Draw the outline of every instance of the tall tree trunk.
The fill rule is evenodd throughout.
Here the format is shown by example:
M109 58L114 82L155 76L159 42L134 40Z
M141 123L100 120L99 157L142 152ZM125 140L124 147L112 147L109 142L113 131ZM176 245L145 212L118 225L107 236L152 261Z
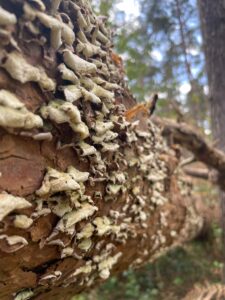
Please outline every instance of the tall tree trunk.
M129 122L125 119L125 112L136 103L125 88L120 59L112 52L110 36L102 17L95 17L87 0L72 1L68 0L2 0L0 10L0 171L0 255L0 299L67 299L109 277L111 273L119 272L131 266L135 267L155 258L167 250L192 238L202 226L202 218L196 215L193 204L189 200L188 185L177 176L177 158L166 147L157 128L141 112Z
M225 136L224 132L225 124L225 101L224 97L225 93L225 39L224 41L225 33L225 4L223 0L214 1L208 0L198 0L202 28L204 43L204 48L206 60L206 64L208 77L209 91L210 96L209 97L210 102L212 123L213 131L213 135L217 142L220 149L225 151ZM223 242L224 264L225 267L225 193L221 192L222 221L223 231ZM223 280L225 284L225 268L223 271Z

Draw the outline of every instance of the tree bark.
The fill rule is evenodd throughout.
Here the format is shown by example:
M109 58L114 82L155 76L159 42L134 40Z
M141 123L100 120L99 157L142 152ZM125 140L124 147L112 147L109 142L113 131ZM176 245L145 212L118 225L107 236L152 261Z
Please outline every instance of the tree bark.
M196 214L195 208L190 198L188 183L177 175L178 158L165 146L158 128L140 111L129 123L123 114L135 105L135 101L126 89L123 80L123 73L120 59L112 52L110 34L102 18L94 15L88 1L84 0L76 1L2 0L0 10L0 175L0 300L17 299L70 299L73 295L89 288L108 278L112 274L122 271L130 266L137 267L195 236L202 226L202 218Z
M206 61L206 67L208 76L209 92L209 98L210 102L213 133L214 138L218 141L218 147L225 152L225 137L224 133L225 121L225 103L224 99L225 89L225 77L224 73L225 67L225 43L224 39L225 33L225 5L223 0L214 1L206 0L198 0L204 44L204 48ZM223 238L223 242L224 264L225 262L225 193L221 191L220 196L221 200L222 216ZM223 280L225 284L225 268L224 266L223 275Z

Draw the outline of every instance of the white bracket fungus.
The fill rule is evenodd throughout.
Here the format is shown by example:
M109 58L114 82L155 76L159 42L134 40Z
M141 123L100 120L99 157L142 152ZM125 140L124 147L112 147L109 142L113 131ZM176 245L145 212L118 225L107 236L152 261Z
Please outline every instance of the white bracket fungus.
M18 293L17 294L14 298L14 300L29 300L34 294L35 293L31 290L29 289L25 289L27 290L24 290Z
M98 237L99 236L104 236L102 235L113 233L118 234L120 230L120 226L114 225L112 225L110 219L108 217L104 216L102 217L97 217L93 222L93 223L96 227Z
M28 63L22 55L22 54L16 51L7 54L5 61L1 66L2 67L11 75L11 77L17 80L22 83L31 82L37 82L40 86L43 89L49 91L54 91L56 86L56 84L53 79L49 78L48 76L42 67L36 67Z
M59 7L62 0L52 0L51 3L51 10L52 14L55 14L57 11Z
M70 172L67 173L61 172L49 167L42 183L42 185L40 189L36 191L37 196L42 196L59 192L66 191L78 190L80 189L80 185L78 183L74 178L74 171L72 167L70 168Z
M100 136L104 134L109 130L113 129L114 125L112 122L105 122L99 121L97 120L95 124L95 127L94 128L96 132L96 134Z
M72 247L64 247L66 248L62 249L61 254L61 258L69 257L73 256L74 250Z
M114 265L118 262L119 259L122 255L122 253L120 252L116 254L116 255L108 257L99 262L98 267L99 272L99 276L103 279L107 279L110 275L110 271Z
M78 248L84 251L87 251L91 248L92 244L92 240L89 238L88 238L81 240L82 241L78 244Z
M84 273L82 274L87 274L91 273L91 272L93 268L91 264L91 262L87 262L85 265L78 268L70 275L70 277L74 277L78 275Z
M76 101L82 97L82 93L80 88L78 86L74 85L69 85L65 86L62 86L62 89L64 93L65 97L66 100L72 103L72 102Z
M93 215L98 209L97 207L92 205L88 203L82 203L80 208L72 211L63 216L63 217L59 222L55 228L61 231L65 231L70 228L70 227L83 220L85 220L89 217Z
M116 195L121 191L122 187L122 185L116 184L108 184L106 188L106 190L107 194L115 196Z
M18 228L25 229L27 229L32 225L33 221L33 220L25 215L16 215L14 221L14 226Z
M5 240L9 248L3 250L6 251L4 252L11 253L17 251L27 245L29 245L28 244L27 240L23 237L14 235L12 236L4 235L0 235L0 240Z
M73 131L79 134L80 135L80 139L84 139L88 137L89 135L89 131L87 126L83 121L82 123L80 112L78 108L70 102L66 102L58 100L57 101L53 101L47 106L43 106L41 109L41 113L44 118L49 118L59 124L65 123L68 122Z
M39 284L43 285L47 284L44 282L46 281L54 282L60 279L62 275L62 272L60 271L56 271L58 270L54 271L54 273L42 276L39 281Z
M78 143L75 147L76 150L78 150L80 155L83 156L88 156L96 154L97 150L95 147L88 144L82 141Z
M58 67L58 69L61 74L62 79L65 80L69 81L73 83L77 83L79 82L78 78L73 71L66 67L66 65L62 63Z
M17 20L16 15L11 13L4 9L0 6L0 25L3 26L13 25L16 24Z
M42 127L43 125L43 121L40 116L36 115L31 112L29 112L23 103L12 93L6 90L2 89L1 91L0 89L0 126L7 128L29 129Z
M81 75L90 74L97 72L97 67L92 63L86 61L75 54L68 50L65 50L63 54L63 58L66 65L77 73Z
M14 196L10 194L5 193L1 193L3 194L0 194L0 221L2 221L8 214L17 209L19 209L28 208L32 206L30 202L23 198Z
M100 136L92 136L92 140L96 143L102 144L100 143L104 142L108 142L113 140L118 137L118 133L114 132L110 130L109 129L106 133Z
M94 226L90 223L89 223L85 225L79 233L78 232L76 236L77 238L78 239L86 239L90 238L93 234L95 229L94 230Z
M69 201L64 200L63 202L61 198L60 198L57 205L53 204L55 205L52 205L51 209L54 214L60 217L61 217L72 210L72 208L69 202ZM51 203L50 204L51 206Z

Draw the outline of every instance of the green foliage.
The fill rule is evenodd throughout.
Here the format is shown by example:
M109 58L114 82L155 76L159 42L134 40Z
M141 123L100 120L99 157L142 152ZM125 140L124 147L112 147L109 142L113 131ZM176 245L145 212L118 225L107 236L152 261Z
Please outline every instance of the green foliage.
M172 0L168 1L158 0L139 0L140 13L137 18L126 21L121 19L121 12L118 11L117 5L118 1L112 1L100 0L98 5L100 12L111 16L111 20L117 29L115 38L114 39L117 50L123 57L127 74L127 81L130 88L138 100L148 99L153 92L160 92L160 99L167 101L167 106L163 108L162 100L159 103L159 113L165 114L168 110L168 101L173 100L180 102L183 105L182 110L187 113L196 124L209 129L209 123L208 105L204 88L207 83L204 70L204 60L197 5L196 0ZM191 89L189 93L184 94L180 89L184 84L189 84Z
M109 16L110 12L112 11L113 7L116 3L115 2L117 1L113 0L96 0L92 2L94 3L93 4L97 11L100 15Z
M83 295L77 295L71 298L73 299L70 300L87 300L87 296L85 294Z

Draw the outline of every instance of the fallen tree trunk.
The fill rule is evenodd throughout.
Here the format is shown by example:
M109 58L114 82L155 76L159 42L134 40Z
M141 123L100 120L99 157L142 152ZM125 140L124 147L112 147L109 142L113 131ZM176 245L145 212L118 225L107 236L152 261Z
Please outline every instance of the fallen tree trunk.
M0 10L0 131L0 231L0 300L17 299L70 299L72 295L87 289L108 278L110 274L122 271L130 266L137 267L147 261L152 260L166 251L194 237L202 227L202 218L197 215L186 184L177 174L178 161L173 152L169 152L160 135L159 129L145 116L140 112L129 123L123 114L136 104L124 86L122 68L119 58L112 52L110 35L104 24L104 19L94 15L88 1L84 0L76 1L2 0Z

